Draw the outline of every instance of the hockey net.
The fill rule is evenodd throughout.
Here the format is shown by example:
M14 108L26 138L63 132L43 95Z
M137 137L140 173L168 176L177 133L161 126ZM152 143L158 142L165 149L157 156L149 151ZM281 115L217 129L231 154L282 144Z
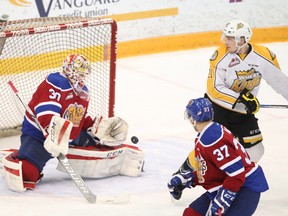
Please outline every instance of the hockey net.
M1 110L0 115L0 137L13 134L21 128L24 114L24 109L7 84L11 80L18 89L22 99L27 105L30 100L37 87L45 78L50 72L62 71L62 63L66 56L73 53L83 54L92 64L92 74L87 77L86 85L87 85L91 94L88 112L94 116L98 114L103 116L110 117L114 115L115 91L116 38L117 26L115 21L111 19L86 18L76 17L51 17L11 21L0 24L0 98L1 96L0 105Z

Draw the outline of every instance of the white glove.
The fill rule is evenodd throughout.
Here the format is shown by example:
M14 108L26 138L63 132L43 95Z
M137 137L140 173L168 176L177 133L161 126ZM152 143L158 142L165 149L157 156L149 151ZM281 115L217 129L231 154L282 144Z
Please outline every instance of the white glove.
M100 139L100 143L104 145L111 146L117 146L123 144L127 137L128 129L128 125L124 120L119 117L110 117L112 118L108 118L102 119L102 120L99 124L98 129L95 135Z
M65 155L68 153L68 146L70 135L72 128L73 124L69 121L62 118L58 116L53 116L50 123L48 130L48 135L45 141L44 142L44 147L48 153L49 152L53 157L58 157L61 153Z

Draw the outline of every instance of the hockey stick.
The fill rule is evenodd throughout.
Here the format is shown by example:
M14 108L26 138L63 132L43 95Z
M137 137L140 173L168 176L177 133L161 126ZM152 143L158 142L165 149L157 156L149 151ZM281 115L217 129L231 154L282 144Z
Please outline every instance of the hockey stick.
M96 195L91 192L87 186L86 187L85 183L81 177L70 165L68 160L66 156L62 154L60 154L57 158L62 165L70 176L73 181L86 199L91 203L96 203ZM47 133L43 128L39 122L37 118L32 111L29 106L26 105L20 97L18 93L18 91L12 82L12 81L7 82L24 107L25 109L33 119L34 121L42 132L45 137L47 136Z
M282 105L284 104L278 105L276 105L272 104L274 105L266 104L262 104L261 103L260 108L278 108L283 109L288 108L288 105Z

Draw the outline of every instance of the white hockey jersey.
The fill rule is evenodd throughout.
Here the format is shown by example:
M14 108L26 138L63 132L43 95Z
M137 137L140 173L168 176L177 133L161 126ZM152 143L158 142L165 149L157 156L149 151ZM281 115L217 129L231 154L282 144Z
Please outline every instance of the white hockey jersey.
M265 47L260 45L253 44L249 44L251 49L248 54L239 54L227 52L226 47L222 46L215 51L210 59L210 67L207 82L207 94L212 101L225 108L231 110L233 105L236 101L241 91L246 88L254 95L257 96L262 78L278 93L281 94L288 102L288 76L281 71L275 54ZM237 103L236 107L232 110L241 113L246 113L244 105Z

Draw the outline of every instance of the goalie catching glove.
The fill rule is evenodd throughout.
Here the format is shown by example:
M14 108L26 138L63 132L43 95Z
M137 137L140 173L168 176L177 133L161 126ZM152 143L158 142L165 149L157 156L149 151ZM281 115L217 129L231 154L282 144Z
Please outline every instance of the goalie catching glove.
M250 91L245 88L240 94L235 103L233 104L232 109L234 109L234 108L238 102L244 103L247 114L254 114L258 112L259 110L260 105L258 100Z
M121 145L126 140L128 131L128 125L122 118L118 117L113 117L109 118L104 118L100 120L99 124L94 124L93 127L95 128L89 128L87 132L88 132L91 137L97 142L97 138L98 139L100 144L113 147ZM95 131L95 133L92 132Z

